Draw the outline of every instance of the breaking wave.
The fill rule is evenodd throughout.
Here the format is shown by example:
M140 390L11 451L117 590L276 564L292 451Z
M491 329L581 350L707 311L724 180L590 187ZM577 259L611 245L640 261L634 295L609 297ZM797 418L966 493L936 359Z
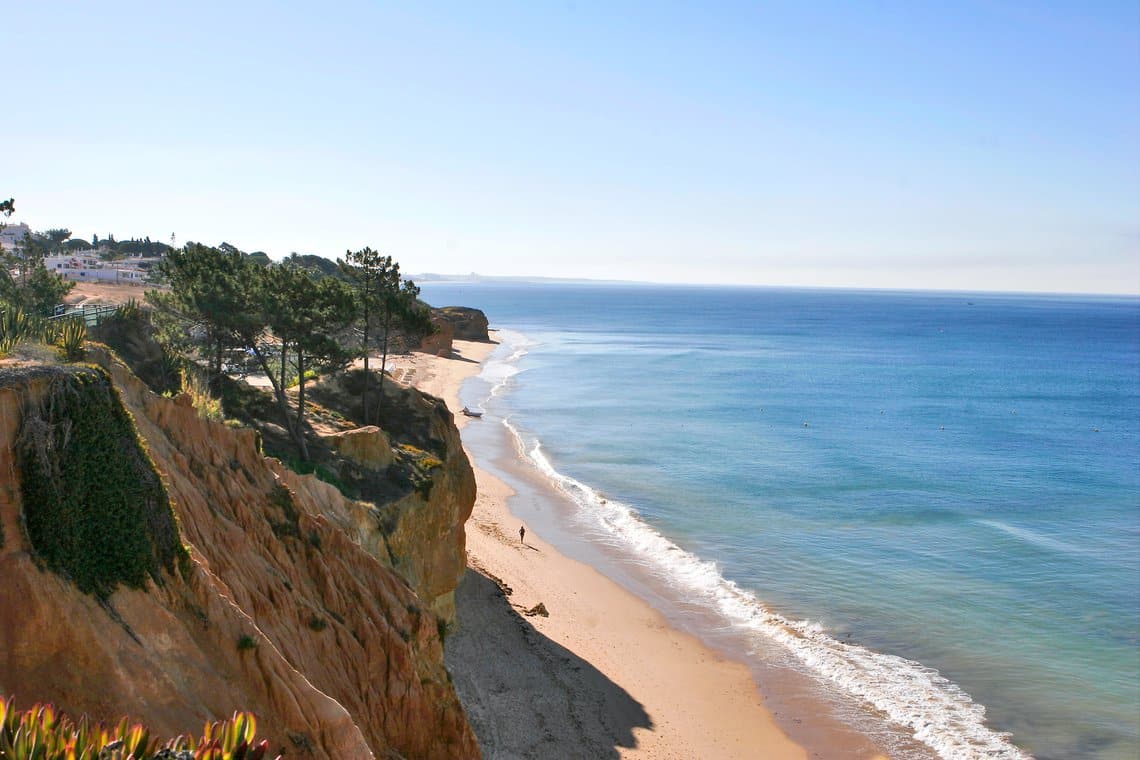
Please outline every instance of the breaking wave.
M524 454L560 491L568 496L595 524L633 552L661 580L682 590L688 599L701 602L739 628L775 641L791 653L811 674L884 712L894 723L905 727L914 737L947 759L998 758L1013 760L1031 757L1009 741L1008 735L991 729L985 725L985 708L934 669L898 656L884 654L832 638L818 623L787 618L768 610L753 593L722 577L716 564L682 549L643 521L631 506L604 497L587 485L555 470L536 441L527 451L517 428L504 420Z
M1010 742L1009 736L986 726L984 706L973 701L967 693L931 668L904 658L878 652L833 638L818 622L793 620L769 610L755 594L722 576L716 563L705 560L675 544L646 523L630 505L605 497L585 483L558 472L546 456L539 441L523 434L508 418L502 420L521 455L577 506L581 516L633 555L660 581L681 591L686 599L713 611L738 630L780 645L807 673L840 692L871 705L943 758L1021 760L1031 756ZM517 363L536 343L515 332L502 337L510 356L488 361L480 377L490 384L490 397L499 396L519 371Z

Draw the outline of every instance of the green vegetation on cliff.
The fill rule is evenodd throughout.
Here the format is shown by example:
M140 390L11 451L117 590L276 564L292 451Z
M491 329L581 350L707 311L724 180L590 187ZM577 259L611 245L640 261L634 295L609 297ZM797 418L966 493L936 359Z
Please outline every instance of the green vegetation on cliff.
M70 369L52 368L44 396L26 412L17 445L21 460L24 521L33 549L49 568L70 578L82 590L105 598L120 584L142 588L148 576L160 582L160 570L174 571L176 564L184 567L188 560L164 486L106 372L96 368Z
M429 312L416 299L418 288L401 278L398 263L365 247L337 265L324 260L323 268L310 268L308 259L294 256L279 264L261 264L232 246L213 247L191 244L168 253L156 269L171 285L168 293L148 292L147 298L154 311L155 336L169 354L183 356L206 368L211 393L223 392L222 378L234 370L247 371L252 365L266 376L273 391L280 419L302 461L310 460L306 400L308 382L315 376L344 369L357 354L366 357L378 339L382 350L381 367L385 363L394 329L412 330L421 338L432 330ZM286 394L296 377L296 394Z
M402 279L399 264L391 258L368 247L357 251L348 251L344 260L337 259L338 267L355 292L359 314L360 350L364 364L365 388L361 391L364 424L372 424L368 408L368 391L370 335L375 336L374 327L380 332L382 349L379 397L381 404L383 400L383 381L389 349L389 340L394 327L398 326L420 330L426 334L431 331L430 312L418 302L419 289L412 281Z
M39 317L17 306L6 305L0 299L0 359L16 352L24 344L37 344L50 345L59 348L62 356L68 361L79 361L83 356L83 345L87 336L86 324L80 319L72 318L50 321Z

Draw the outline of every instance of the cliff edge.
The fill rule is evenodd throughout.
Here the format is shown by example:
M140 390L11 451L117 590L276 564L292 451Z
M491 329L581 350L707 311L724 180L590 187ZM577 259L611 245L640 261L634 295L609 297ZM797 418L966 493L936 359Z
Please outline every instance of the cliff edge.
M440 621L432 606L447 614L447 591L430 571L431 582L408 571L417 549L373 530L374 513L309 476L294 475L260 454L256 433L203 420L185 400L157 397L108 352L95 350L93 367L0 366L0 577L0 692L26 702L49 699L65 710L111 721L125 714L146 721L153 733L174 736L243 708L258 715L261 734L290 756L322 758L419 757L429 758L478 757L478 748L443 664ZM64 478L77 496L61 505L45 497L54 482L44 474ZM435 525L427 533L448 538L456 526ZM397 554L416 584L399 573L391 556ZM430 487L442 493L455 485L442 478ZM129 561L117 561L120 546L129 547ZM415 585L427 589L429 602L416 593Z
M451 327L454 339L485 342L489 340L488 329L488 320L484 312L476 308L455 306L447 306L433 309L432 316Z

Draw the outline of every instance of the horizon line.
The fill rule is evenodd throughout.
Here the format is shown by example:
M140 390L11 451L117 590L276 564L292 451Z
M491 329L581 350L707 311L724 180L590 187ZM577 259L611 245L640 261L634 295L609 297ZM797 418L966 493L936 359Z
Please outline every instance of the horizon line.
M517 275L446 274L423 272L404 277L417 283L448 283L452 284L505 283L530 284L572 284L622 286L649 286L658 287L778 290L835 291L852 291L894 293L910 293L956 295L986 295L1080 297L1140 299L1140 291L1077 291L974 289L944 288L913 286L909 287L883 287L879 286L780 284L705 282L664 282L660 281Z

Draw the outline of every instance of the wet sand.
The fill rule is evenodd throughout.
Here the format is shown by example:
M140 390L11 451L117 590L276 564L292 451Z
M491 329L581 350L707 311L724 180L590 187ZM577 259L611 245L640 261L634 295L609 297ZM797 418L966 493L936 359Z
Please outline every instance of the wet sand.
M474 462L478 487L476 507L467 528L468 572L457 593L458 625L445 642L448 666L487 757L807 758L805 750L788 738L770 715L747 667L722 657L693 637L670 627L663 617L641 600L588 566L561 555L531 529L520 542L520 521L506 508L511 489ZM458 392L463 380L477 373L495 344L458 341L450 359L417 354L398 358L389 369L395 379L412 383L447 402L461 428L472 421L462 415ZM528 614L541 604L547 614Z

